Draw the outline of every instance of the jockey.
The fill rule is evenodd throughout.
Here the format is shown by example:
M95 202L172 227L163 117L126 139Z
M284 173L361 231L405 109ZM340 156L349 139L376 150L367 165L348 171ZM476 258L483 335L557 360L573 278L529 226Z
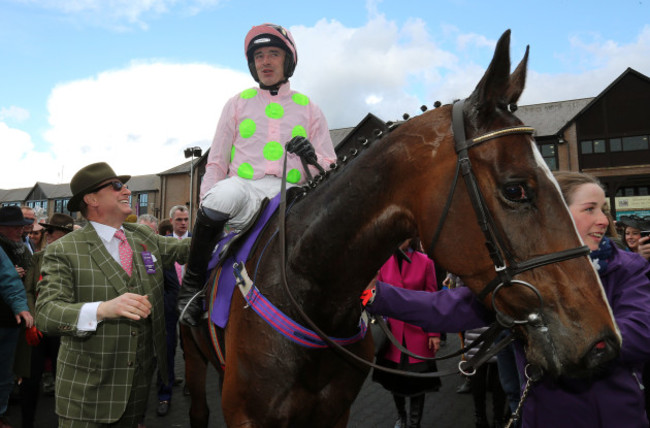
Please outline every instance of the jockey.
M181 322L196 326L203 312L200 302L191 298L204 288L207 268L212 252L226 225L240 231L251 220L265 198L273 198L281 189L284 150L288 151L286 179L289 185L303 184L309 175L329 167L336 159L326 120L320 109L306 96L291 89L288 79L293 75L297 62L297 51L292 35L282 27L271 23L252 27L245 39L245 53L251 75L260 86L244 90L233 97L224 106L210 150L200 191L201 204L195 221L189 259L178 298L178 309L182 313Z

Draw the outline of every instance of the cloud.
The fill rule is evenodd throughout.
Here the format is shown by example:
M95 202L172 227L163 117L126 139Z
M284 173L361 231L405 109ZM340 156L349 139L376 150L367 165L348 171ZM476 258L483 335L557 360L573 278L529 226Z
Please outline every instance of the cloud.
M603 40L594 34L571 38L571 53L558 58L568 64L570 72L555 74L541 74L534 71L529 72L527 86L522 98L521 104L528 104L594 97L598 95L623 73L629 67L650 77L650 25L646 25L632 43L622 45L609 40Z
M52 163L53 155L49 153L34 152L35 146L29 133L19 129L11 127L5 123L0 121L0 142L2 142L3 154L3 158L12 160L3 163L1 189L9 189L27 187L33 186L36 181L57 182L58 178L55 170L51 167ZM33 177L38 177L35 181Z
M431 88L441 83L441 70L448 70L456 61L454 55L441 49L431 40L425 24L421 19L408 20L401 28L381 15L377 15L360 28L349 28L335 20L320 20L312 27L299 26L290 27L298 46L299 63L292 82L293 87L311 96L322 107L331 128L354 126L370 111L386 120L396 119L406 111L412 111L421 105L418 95L422 88Z
M0 108L0 121L13 120L18 122L22 122L29 119L30 115L29 111L23 108L15 106L11 106L7 108L4 107Z
M106 161L119 173L135 175L160 172L184 162L183 149L190 146L209 147L222 106L234 94L233 89L251 86L252 81L248 74L201 64L135 63L125 69L104 72L93 78L60 84L52 92L48 102L50 128L44 135L52 153L67 154L56 161L65 169L64 179L69 180L71 175L84 165L99 161Z
M125 30L134 25L144 29L148 27L146 20L174 11L186 14L193 15L217 5L224 0L13 0L22 3L31 4L37 7L58 11L79 23L108 27L118 30Z

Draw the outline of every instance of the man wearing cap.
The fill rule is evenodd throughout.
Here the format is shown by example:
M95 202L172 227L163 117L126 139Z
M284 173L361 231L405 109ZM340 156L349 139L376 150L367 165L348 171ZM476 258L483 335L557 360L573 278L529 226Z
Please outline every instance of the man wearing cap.
M0 428L12 426L5 418L9 397L14 385L13 363L16 346L19 335L19 326L22 321L27 328L33 326L33 318L29 311L25 289L19 275L17 267L20 263L25 263L26 255L32 257L22 241L23 227L28 224L32 224L32 220L25 220L19 207L13 206L0 207Z
M243 229L258 210L264 198L271 198L280 192L283 170L283 157L288 151L286 181L291 185L305 183L308 177L329 167L336 159L326 120L320 109L305 95L291 89L288 79L293 75L298 59L296 45L290 32L278 25L264 24L251 28L245 38L245 54L251 75L260 86L244 90L229 100L223 108L207 161L205 174L201 186L201 205L196 218L190 257L180 290L178 307L181 312L181 323L196 325L203 310L198 299L190 300L204 285L209 258L226 224L235 229Z
M19 339L16 354L16 361L14 367L15 374L23 380L20 385L21 411L23 428L33 428L40 392L40 385L43 375L46 356L50 356L54 361L57 357L60 340L58 335L43 335L34 327L27 330L25 335ZM74 219L66 214L56 213L46 222L37 223L42 228L48 245L73 231ZM33 254L31 267L27 271L24 282L30 312L35 313L36 290L37 284L41 278L41 273L44 251L39 251Z
M31 220L31 223L23 227L22 240L29 251L32 255L36 250L33 244L30 239L29 235L32 231L34 226L37 222L36 215L34 209L30 207L26 206L21 206L21 210L23 214L23 217L27 220Z
M68 234L48 246L45 252L36 305L36 326L45 333L61 335L56 382L55 405L60 427L103 427L109 425L135 428L144 416L150 385L157 358L159 366L166 367L163 301L163 269L171 267L175 261L185 264L189 248L189 241L160 236L145 225L123 222L132 211L129 202L130 192L125 184L131 176L118 176L108 164L101 162L86 166L76 173L70 184L72 196L68 204L68 211L79 211L90 222L83 229Z

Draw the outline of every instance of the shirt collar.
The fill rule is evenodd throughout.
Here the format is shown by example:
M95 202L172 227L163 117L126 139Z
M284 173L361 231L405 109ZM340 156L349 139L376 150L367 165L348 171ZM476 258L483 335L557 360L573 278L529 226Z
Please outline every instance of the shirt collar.
M105 242L110 242L113 238L117 229L107 225L92 221L90 221L97 233L100 238ZM119 228L122 229L124 228Z

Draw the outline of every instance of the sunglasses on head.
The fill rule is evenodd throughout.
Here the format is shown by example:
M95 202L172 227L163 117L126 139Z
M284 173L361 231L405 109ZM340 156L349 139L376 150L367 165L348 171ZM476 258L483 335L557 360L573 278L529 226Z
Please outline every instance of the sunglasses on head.
M111 186L114 191L119 191L124 187L128 188L125 184L118 180L116 180L104 184L97 187L88 192L89 193L94 193L99 191L106 187Z

